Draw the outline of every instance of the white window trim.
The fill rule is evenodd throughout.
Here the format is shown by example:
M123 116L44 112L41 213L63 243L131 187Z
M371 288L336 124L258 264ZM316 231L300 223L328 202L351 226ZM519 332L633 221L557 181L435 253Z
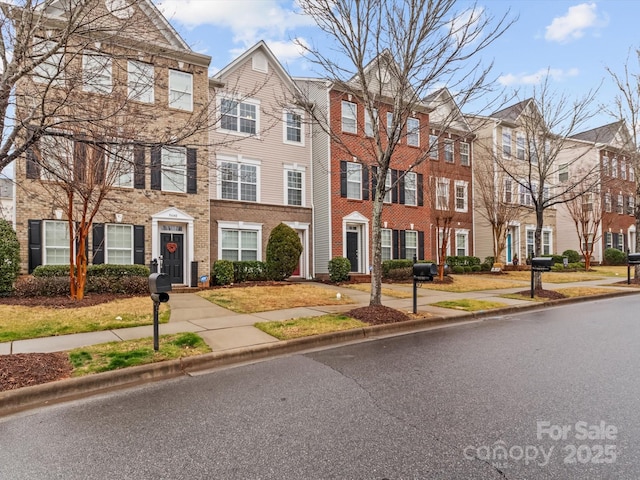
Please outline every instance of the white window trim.
M252 203L259 203L261 200L261 161L244 157L241 155L236 156L230 155L219 154L216 158L217 163L216 167L216 188L217 198L221 200L236 201L240 201ZM256 166L256 200L252 201L236 199L222 199L222 180L220 174L221 163L235 163L239 165L251 165Z
M82 56L82 76L83 74L82 90L86 92L108 95L113 92L113 61L110 56L97 52L85 51ZM106 60L103 71L108 72L109 78L108 83L102 84L98 84L95 80L97 77L96 72L92 72L91 78L86 78L87 70L87 63L90 58L96 58L97 56Z
M169 78L168 99L168 104L167 102L169 108L184 111L193 111L194 90L193 83L193 74L188 72L180 71L182 70L169 69L168 78ZM184 95L189 95L189 106L185 108L171 104L171 93L174 89L172 87L172 73L176 73L182 75L188 75L191 80L190 91L178 91Z
M303 110L290 108L283 111L283 144L305 147L305 135L304 114ZM292 114L296 114L300 116L300 142L288 140L287 136L288 130L288 126L287 115L291 113ZM256 133L258 133L258 123L256 123ZM256 109L257 113L258 116L258 109Z
M346 167L346 182L347 186L346 191L346 198L353 200L362 200L363 173L363 166L359 163L347 162ZM356 164L359 168L360 176L360 180L357 182L359 186L358 191L358 197L349 197L349 183L355 184L356 182L352 180L350 181L349 175L350 171L350 166L352 166Z
M450 196L450 183L451 183L450 179L443 177L438 177L436 180L436 210L445 211L449 210ZM444 208L441 208L442 206L439 200L440 196L439 191L440 185L446 185L446 204Z
M285 163L283 173L283 205L304 207L306 206L306 167L297 164L287 165ZM292 205L288 203L288 189L289 191L288 182L288 172L297 172L301 173L301 205Z
M420 119L413 117L409 117L407 120L407 145L415 147L420 147ZM415 127L410 127L410 123L415 123Z
M237 222L229 221L218 221L218 233L217 231L218 247L217 258L222 259L222 230L235 230L256 231L258 239L257 246L257 261L262 261L262 236L263 224L259 223L245 222L241 221Z
M503 158L511 159L512 155L512 151L513 135L512 129L504 127L503 126L501 134L501 153ZM508 134L508 140L509 144L505 143L505 138ZM507 146L509 150L508 154L505 151L505 146Z
M187 189L187 151L185 147L180 147L173 146L169 147L163 147L161 151L161 191L176 193L186 193ZM184 189L179 189L173 185L165 185L165 171L177 173L182 173L184 176ZM165 152L170 152L168 151L179 152L183 155L184 162L184 166L180 165L179 167L173 166L165 166Z
M357 134L358 128L358 106L356 103L345 100L341 100L341 131L346 133ZM350 120L353 118L344 115L345 111L345 104L354 105L354 115L353 119L354 123L354 129L353 131L345 129L345 125L344 120L346 118Z
M63 57L62 49L60 46L58 51L54 53L46 60L34 67L32 78L34 82L44 84L50 83L55 86L63 86L65 83L64 72L59 70L62 63ZM41 55L43 56L48 54L56 47L56 42L40 38L36 38L33 48L33 55L37 57Z
M408 234L414 235L415 233L415 247L411 247L411 249L415 249L415 255L417 259L419 256L419 242L420 244L418 231L414 230L406 230L405 233L405 243L404 247L405 251L405 259L412 260L414 256L413 254L408 255L407 251L408 247L407 246L407 240Z
M516 133L516 159L522 161L526 161L526 141L525 136L521 133Z
M112 187L132 189L134 186L134 155L133 146L117 146L118 152L106 152L106 162L107 174ZM129 171L122 172L116 177L114 173L110 172L112 162L111 159L117 156L117 157L121 157L116 159L116 165L120 167L127 167ZM121 181L122 177L129 174L130 178L130 184L123 185ZM122 158L126 155L127 158Z
M468 182L459 180L454 181L455 204L454 206L456 212L461 212L465 213L468 212L469 197L469 193ZM457 206L457 187L464 187L464 208L460 210Z
M418 206L418 180L417 182L418 177L416 172L407 172L405 175L404 187L405 201L405 205L412 206ZM407 178L413 178L413 184L415 188L410 190L407 185ZM410 204L408 200L410 197L409 193L413 193L411 200Z
M450 139L446 139L444 143L444 161L451 164L455 163L455 143L454 141ZM451 160L447 160L447 152L449 145L451 149Z
M217 131L223 133L244 137L251 137L260 138L261 114L261 103L260 99L236 97L228 95L222 95L217 98L217 109L220 117L218 121ZM222 113L221 104L222 100L228 100L237 102L239 105L244 103L256 106L256 133L254 134L239 131L240 125L238 120L237 130L233 130L222 128L221 117L222 119ZM285 130L285 139L286 137L286 128ZM286 114L285 116L285 123L286 121Z
M393 259L393 233L392 229L387 228L383 228L382 230L381 228L381 250L385 248L388 248L390 252L389 259ZM388 232L389 232L389 244L385 245L382 240L383 240L382 233L383 231Z
M433 160L439 160L439 139L438 135L430 134L429 137L429 158Z
M373 120L369 115L366 109L364 110L365 114L365 121L364 130L365 136L370 137L374 137L375 131L374 129L379 127L378 109L374 108L373 110L374 116Z
M40 154L42 158L42 164L40 170L40 179L56 182L74 179L74 152L75 146L72 140L64 136L44 135L39 140L40 147L43 141L53 140L56 144L54 147L56 151L51 155L41 149ZM66 154L66 165L63 165L62 160L63 154ZM62 142L66 142L62 149L58 148L62 145ZM60 179L56 176L55 172L60 173ZM62 151L66 148L66 152Z
M134 239L134 230L133 225L127 224L118 224L108 223L104 225L104 244L103 248L104 254L104 264L110 264L108 256L109 256L108 231L107 231L110 226L123 227L129 227L130 233L131 246L130 251L130 265L134 265L134 254L135 250Z
M469 233L470 233L468 229L455 229L454 232L455 248L456 256L460 256L458 254L458 243L457 245L458 236L460 235L465 237L465 252L463 256L468 256L469 254Z
M467 142L460 142L460 164L463 166L470 166L470 144ZM466 152L464 152L464 151L466 147Z
M128 97L131 100L143 103L153 104L155 100L155 68L153 64L133 60L129 60L127 64L127 75ZM151 76L149 77L132 72L132 66L142 67L143 69L150 68L150 72L145 71L145 73L150 73ZM150 84L146 84L140 93L140 82L148 79L152 82ZM148 97L150 98L141 99L141 97ZM132 79L133 81L133 89L132 86Z
M48 263L47 246L48 248L46 238L47 234L46 223L57 223L64 224L68 232L69 225L67 220L44 220L42 224L42 265L59 265L57 264ZM72 247L70 242L63 247L59 246L56 248L64 248L68 250ZM64 264L68 264L69 260L69 256L67 256ZM67 252L75 254L75 243L74 241L73 252ZM71 237L71 233L68 233L70 237Z

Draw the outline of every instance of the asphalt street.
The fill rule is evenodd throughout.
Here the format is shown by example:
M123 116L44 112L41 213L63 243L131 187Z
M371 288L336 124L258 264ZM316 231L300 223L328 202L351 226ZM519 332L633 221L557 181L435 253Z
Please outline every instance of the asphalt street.
M11 479L459 479L640 479L640 348L639 299L630 296L574 304L510 316L497 317L470 325L400 336L228 368L44 408L0 419L0 479Z

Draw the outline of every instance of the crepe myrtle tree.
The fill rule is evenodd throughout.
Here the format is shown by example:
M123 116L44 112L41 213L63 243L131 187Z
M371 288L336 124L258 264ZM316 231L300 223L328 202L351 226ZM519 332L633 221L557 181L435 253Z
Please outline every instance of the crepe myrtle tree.
M509 14L496 18L477 5L466 6L461 9L455 0L400 0L391 2L382 0L300 0L301 12L312 18L332 45L325 51L302 42L298 42L312 67L335 88L358 99L364 106L366 116L357 118L359 132L364 130L366 123L370 123L372 135L357 145L356 151L330 123L327 112L319 108L308 108L308 115L346 154L357 158L372 171L376 187L372 194L372 275L370 305L381 305L382 260L381 237L384 196L394 185L389 185L386 180L394 153L407 136L419 134L423 138L429 138L429 125L425 122L407 129L408 121L417 112L429 113L424 98L439 86L446 85L456 92L456 101L461 108L471 99L487 93L491 64L485 64L479 57L480 52L502 35L511 24ZM428 158L430 148L436 148L435 144L422 147L404 175ZM379 106L389 109L390 118L380 121L377 114ZM440 120L440 131L446 131L448 119ZM299 104L309 105L303 97ZM396 183L404 180L397 177Z

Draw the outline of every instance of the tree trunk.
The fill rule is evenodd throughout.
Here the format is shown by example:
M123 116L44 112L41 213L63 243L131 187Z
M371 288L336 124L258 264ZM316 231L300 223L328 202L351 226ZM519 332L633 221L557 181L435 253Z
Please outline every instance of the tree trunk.
M542 248L542 231L544 219L544 212L541 207L537 207L536 212L536 227L534 237L534 257L538 257L541 256ZM542 272L536 271L534 274L534 290L543 290L542 281Z
M381 254L381 233L382 201L385 196L380 194L377 187L373 204L372 227L372 264L371 281L370 306L381 305L382 263ZM381 183L378 180L378 185ZM384 180L382 184L384 187Z

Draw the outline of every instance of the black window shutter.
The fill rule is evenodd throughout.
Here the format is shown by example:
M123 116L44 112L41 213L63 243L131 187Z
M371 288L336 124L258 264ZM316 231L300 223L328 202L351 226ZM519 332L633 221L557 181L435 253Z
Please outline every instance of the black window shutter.
M95 265L99 264L103 264L105 260L104 249L104 238L105 228L104 224L100 223L93 223L92 242L93 249L92 247L93 258L92 263Z
M405 172L400 170L399 174L400 178L398 187L399 193L399 203L401 204L405 204Z
M423 175L421 174L417 174L417 202L418 206L422 206L424 205L423 196Z
M197 193L197 149L193 148L187 148L187 193Z
M28 220L28 242L29 254L28 253L29 264L28 270L31 274L36 267L42 264L42 239L41 230L42 220Z
M363 164L361 167L362 169L362 199L365 200L369 200L369 170L367 166Z
M134 264L145 264L145 229L144 225L134 225Z
M161 190L161 166L162 156L161 147L156 146L151 148L151 190Z
M86 163L87 147L85 143L76 141L74 144L74 161L73 170L74 180L80 183L84 183L86 179Z
M378 167L372 165L371 170L371 195L372 199L375 199L375 192L377 187L377 183Z
M340 193L341 197L346 197L347 195L347 170L346 161L340 161Z
M136 145L134 148L134 188L139 189L146 189L145 171L145 151L144 147L140 145Z
M27 149L26 154L26 175L28 179L40 179L40 165L37 160L35 151L33 145Z
M397 186L398 176L398 170L393 169L392 172L391 178L392 186L391 185L392 193L392 203L398 203L398 190Z
M400 257L398 258L405 259L406 259L406 232L405 230L401 230L400 232L399 230L399 243Z
M424 246L425 248L424 242L425 238L424 231L419 231L418 234L418 258L423 260L425 259Z
M393 258L396 259L400 259L400 248L399 235L399 231L397 230L392 230L392 244Z

